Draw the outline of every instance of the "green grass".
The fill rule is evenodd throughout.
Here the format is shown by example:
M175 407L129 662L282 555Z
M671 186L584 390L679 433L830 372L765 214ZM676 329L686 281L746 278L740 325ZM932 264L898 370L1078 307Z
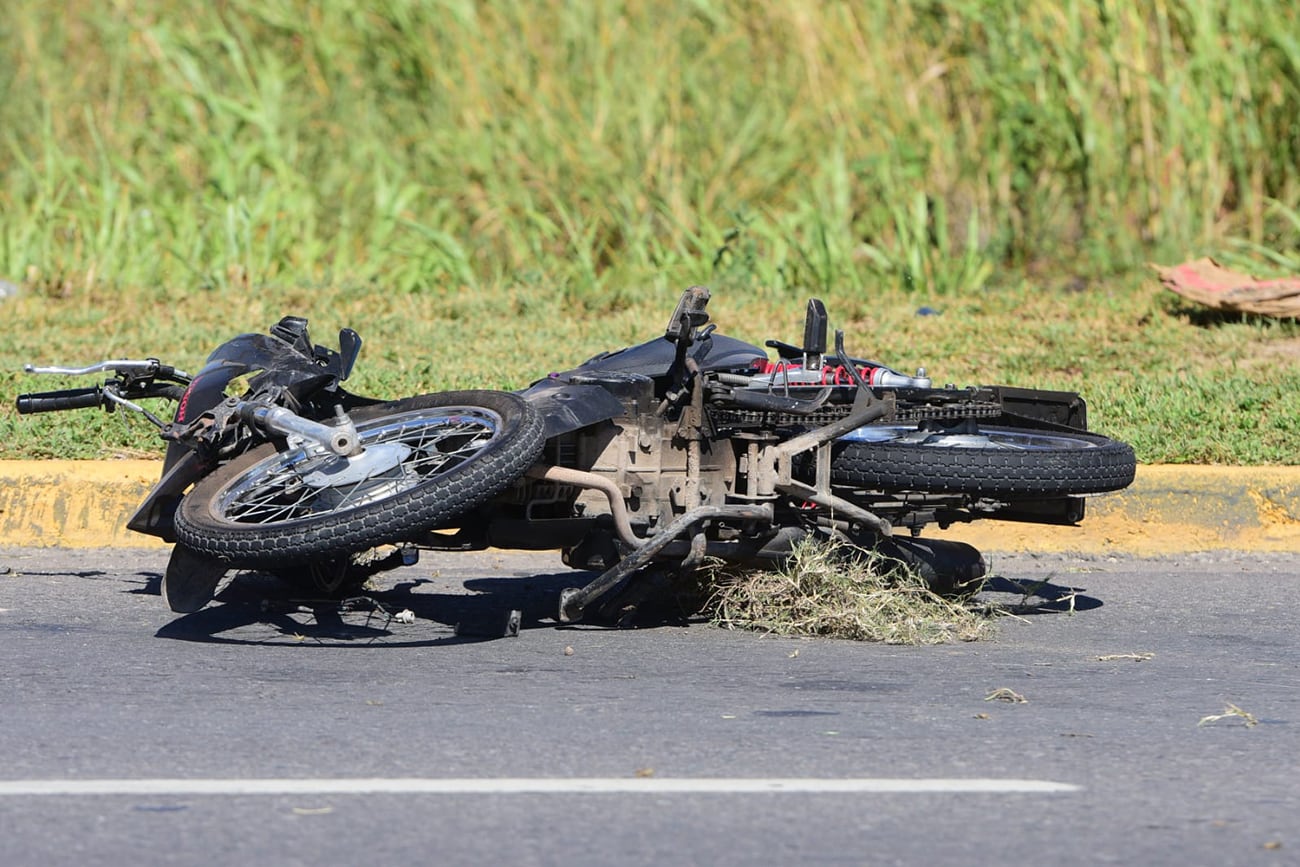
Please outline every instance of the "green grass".
M1133 442L1144 461L1295 463L1299 458L1295 324L1207 317L1158 291L1144 265L1216 253L1286 273L1300 266L1300 14L1291 4L1065 0L1012 13L1006 5L967 0L762 5L732 0L621 3L231 0L216 4L10 0L0 28L0 279L22 284L24 297L0 300L0 395L53 386L15 373L24 360L67 362L152 353L195 368L216 340L296 311L312 316L319 340L346 323L368 336L356 387L388 394L466 385L513 387L591 352L654 334L681 287L702 281L716 290L715 314L725 329L753 339L798 337L803 298L822 295L858 350L904 367L924 364L941 380L1078 388L1089 398L1096 426ZM149 431L94 414L18 420L7 397L0 411L0 458L154 452ZM938 318L913 315L922 304L943 310Z
M924 365L938 382L1007 384L1078 390L1089 400L1091 426L1133 444L1143 462L1296 463L1300 458L1300 328L1293 323L1207 316L1143 276L1096 285L1082 292L1019 283L960 297L923 299L896 289L830 296L832 325L847 329L849 349L905 370ZM27 296L2 303L20 327L0 331L0 393L11 395L75 383L21 374L22 361L80 364L104 358L158 356L193 372L216 342L239 331L263 329L287 311L311 316L314 340L325 343L345 324L356 328L367 341L349 386L363 393L390 396L461 387L515 388L601 351L657 335L676 298L675 289L646 289L645 296L595 316L557 294L538 288L512 288L469 294L455 303L431 296L331 289L249 295L158 293L139 306L121 306L110 293L77 300ZM19 418L8 399L0 409L0 458L158 454L160 442L138 418L90 411ZM760 343L769 336L794 341L801 337L803 303L762 293L718 290L710 308L722 331ZM940 315L919 316L916 311L925 299Z

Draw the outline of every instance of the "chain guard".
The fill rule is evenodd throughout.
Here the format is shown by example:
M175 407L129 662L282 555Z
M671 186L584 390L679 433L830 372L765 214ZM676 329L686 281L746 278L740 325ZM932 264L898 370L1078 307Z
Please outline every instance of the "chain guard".
M809 414L803 415L768 411L748 410L714 405L707 408L710 420L718 431L741 431L757 429L797 427L820 427L846 417L852 410L851 404L828 404ZM938 404L899 404L892 416L883 420L893 423L911 423L929 420L952 421L967 419L984 419L997 418L1003 414L1003 406L998 402L966 400L958 402Z

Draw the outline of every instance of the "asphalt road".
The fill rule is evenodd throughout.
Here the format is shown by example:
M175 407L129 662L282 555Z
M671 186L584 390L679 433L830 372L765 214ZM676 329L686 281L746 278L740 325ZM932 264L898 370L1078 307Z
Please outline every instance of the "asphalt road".
M157 593L165 555L153 551L7 549L0 554L0 858L6 864L325 864L390 863L631 864L1296 864L1300 858L1300 649L1296 640L1297 556L1222 553L1155 560L999 557L993 571L1066 600L1002 623L995 641L921 648L773 638L697 625L630 630L561 627L548 620L557 590L574 579L551 556L446 555L392 574L376 597L389 611L412 610L414 623L391 622L383 610L338 615L297 607L266 580L239 581L206 611L179 619L165 610ZM519 637L491 638L509 607L525 610ZM1024 595L997 581L992 597L1014 603ZM1026 701L988 700L1003 689Z

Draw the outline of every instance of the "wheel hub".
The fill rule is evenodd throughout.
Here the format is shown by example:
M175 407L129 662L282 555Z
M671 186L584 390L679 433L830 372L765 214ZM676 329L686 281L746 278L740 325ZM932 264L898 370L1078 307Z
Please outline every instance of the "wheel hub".
M411 447L399 442L390 442L368 446L360 455L334 460L302 477L302 481L310 487L320 489L357 484L398 467L412 452Z

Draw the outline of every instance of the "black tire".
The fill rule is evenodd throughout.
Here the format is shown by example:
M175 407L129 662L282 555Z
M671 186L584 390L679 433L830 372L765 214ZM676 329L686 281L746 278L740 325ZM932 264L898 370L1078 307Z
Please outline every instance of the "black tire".
M200 554L243 565L265 565L336 556L415 537L486 501L520 476L538 457L545 442L541 414L515 394L490 391L464 391L423 395L355 410L352 415L365 450L355 464L318 449L277 450L271 443L255 448L204 478L181 501L174 520L178 540Z
M1129 445L1093 434L982 426L977 433L925 433L912 426L872 425L833 445L831 479L833 484L885 491L914 491L973 494L994 497L1048 497L1089 494L1123 489L1133 481L1137 461Z
M228 564L197 554L181 544L176 544L173 549L160 584L161 595L165 604L174 612L186 614L199 611L212 601L230 570Z

